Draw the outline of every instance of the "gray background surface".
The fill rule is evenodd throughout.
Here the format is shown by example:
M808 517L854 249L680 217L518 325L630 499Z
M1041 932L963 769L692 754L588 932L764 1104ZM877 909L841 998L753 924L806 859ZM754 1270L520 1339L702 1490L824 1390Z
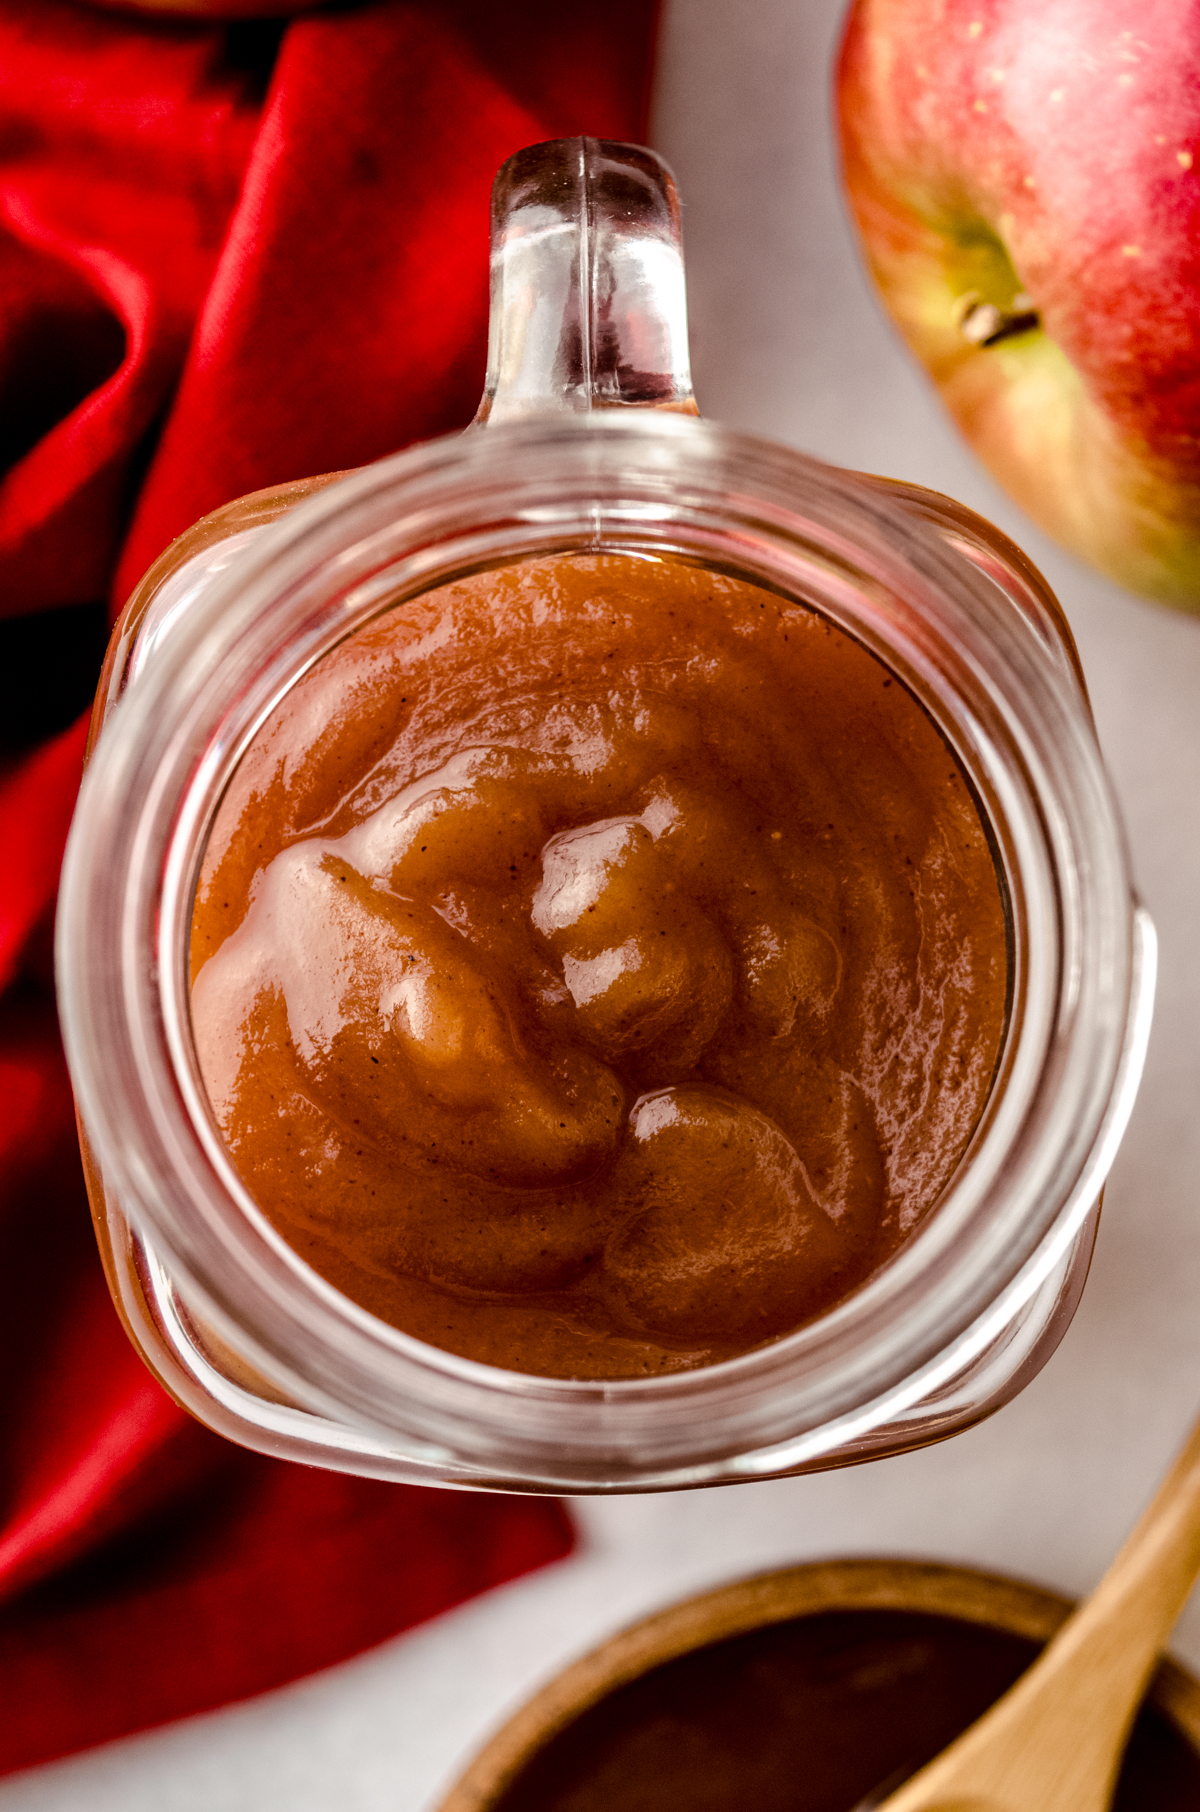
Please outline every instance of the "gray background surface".
M953 494L1002 525L1040 564L1065 604L1082 650L1106 755L1125 811L1140 886L1159 927L1162 965L1156 1022L1142 1094L1110 1184L1093 1272L1078 1316L1060 1351L1030 1388L994 1420L938 1448L846 1472L736 1489L580 1505L581 1543L574 1557L315 1678L248 1703L0 1782L0 1812L384 1812L427 1809L482 1736L557 1666L629 1619L695 1589L764 1567L813 1557L878 1552L933 1557L1008 1570L1071 1593L1094 1583L1200 1405L1200 1113L1200 624L1130 598L1054 549L993 486L948 425L934 396L894 339L863 278L838 197L829 116L829 74L842 8L839 0L668 0L652 140L674 166L684 195L697 391L704 413L846 465L911 479ZM1178 1631L1177 1652L1200 1667L1200 1606L1193 1602Z

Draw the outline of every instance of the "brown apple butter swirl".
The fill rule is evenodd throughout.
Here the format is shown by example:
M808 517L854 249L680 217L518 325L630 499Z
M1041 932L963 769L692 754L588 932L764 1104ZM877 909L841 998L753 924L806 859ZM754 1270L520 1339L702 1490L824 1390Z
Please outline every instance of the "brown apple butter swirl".
M786 1333L854 1290L911 1233L956 1169L985 1103L1003 1032L1008 965L1003 903L986 837L959 767L918 702L871 655L812 611L746 583L677 561L613 555L552 556L469 577L410 601L343 643L289 693L237 771L211 836L193 917L193 1022L200 1065L219 1127L248 1189L285 1238L344 1293L419 1338L482 1361L550 1376L620 1377L714 1362Z

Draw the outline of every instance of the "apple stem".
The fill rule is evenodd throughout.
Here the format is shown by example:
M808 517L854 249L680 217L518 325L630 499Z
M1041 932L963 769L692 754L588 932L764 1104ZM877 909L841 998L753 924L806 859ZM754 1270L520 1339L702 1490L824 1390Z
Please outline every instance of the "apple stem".
M960 331L969 342L982 348L989 348L1003 341L1040 327L1040 314L1031 306L1015 306L1008 310L1003 310L991 303L979 301L966 309L960 323ZM1029 299L1022 293L1013 303L1028 304Z

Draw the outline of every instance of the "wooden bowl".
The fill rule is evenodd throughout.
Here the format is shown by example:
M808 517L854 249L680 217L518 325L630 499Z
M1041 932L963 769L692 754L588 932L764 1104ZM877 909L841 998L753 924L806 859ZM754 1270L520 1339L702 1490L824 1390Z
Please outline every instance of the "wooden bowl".
M615 1635L554 1678L487 1743L444 1799L438 1812L492 1812L553 1740L617 1690L667 1663L733 1637L833 1611L885 1611L923 1614L1044 1645L1071 1612L1071 1602L1061 1596L1002 1576L930 1563L892 1559L848 1559L799 1566L749 1578L681 1602ZM1200 1683L1174 1661L1164 1660L1153 1681L1148 1702L1177 1737L1200 1755Z

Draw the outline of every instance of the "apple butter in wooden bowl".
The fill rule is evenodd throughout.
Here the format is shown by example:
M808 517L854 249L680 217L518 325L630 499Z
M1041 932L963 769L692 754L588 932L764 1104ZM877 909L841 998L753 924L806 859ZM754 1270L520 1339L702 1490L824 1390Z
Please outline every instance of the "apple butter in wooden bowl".
M442 1802L437 1812L744 1812L849 1812L884 1783L929 1761L1009 1687L1068 1616L1072 1605L1058 1595L998 1575L916 1561L861 1559L811 1564L744 1580L678 1604L615 1636L553 1680L491 1740ZM1169 1658L1161 1664L1133 1731L1114 1803L1115 1812L1190 1812L1200 1801L1200 1682Z

